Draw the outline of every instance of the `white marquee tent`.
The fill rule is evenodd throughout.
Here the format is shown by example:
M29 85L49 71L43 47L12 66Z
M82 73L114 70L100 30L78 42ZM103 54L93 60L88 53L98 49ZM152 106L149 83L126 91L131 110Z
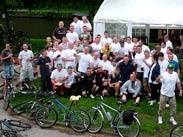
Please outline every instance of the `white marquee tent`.
M158 26L165 26L163 27L172 26L179 26L179 27L183 26L183 0L104 0L94 18L94 37L98 34L104 35L103 34L103 32L108 29L113 28L112 32L117 34L115 35L125 35L132 36L132 30L133 26L138 25L144 25L146 29L146 37L149 33L149 31L150 27L154 26L158 28Z

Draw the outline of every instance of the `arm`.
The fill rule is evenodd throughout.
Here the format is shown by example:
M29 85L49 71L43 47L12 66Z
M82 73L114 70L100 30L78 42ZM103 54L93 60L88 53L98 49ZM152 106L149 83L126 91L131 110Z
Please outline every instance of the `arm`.
M177 86L179 89L179 96L182 96L183 94L183 93L180 81L178 83L177 81Z
M40 65L37 65L37 67L38 77L41 77L40 69Z

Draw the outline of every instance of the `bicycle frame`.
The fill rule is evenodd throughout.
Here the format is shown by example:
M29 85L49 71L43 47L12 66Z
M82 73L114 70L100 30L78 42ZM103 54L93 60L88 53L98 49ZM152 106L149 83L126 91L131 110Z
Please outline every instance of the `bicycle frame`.
M117 120L121 114L121 111L117 110L118 109L115 109L108 105L103 102L103 98L101 95L101 102L99 106L97 107L98 109L103 111L103 115L104 113L107 119L109 123L110 122L111 127L115 127L115 124ZM105 108L107 108L112 111L115 112L115 116L111 118L113 119L112 120L108 117L107 112Z

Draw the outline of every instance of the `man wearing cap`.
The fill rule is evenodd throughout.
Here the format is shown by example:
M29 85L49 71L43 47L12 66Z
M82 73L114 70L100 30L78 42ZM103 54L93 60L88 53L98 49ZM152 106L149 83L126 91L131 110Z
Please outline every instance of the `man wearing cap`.
M171 111L170 114L170 121L173 125L177 125L177 123L174 118L174 117L176 113L176 105L175 88L176 87L175 85L177 84L177 88L178 86L180 93L179 91L179 96L182 96L182 89L181 85L177 72L174 71L174 65L172 64L168 64L167 69L167 71L160 75L156 80L156 81L160 81L162 84L160 92L161 93L160 97L160 101L158 115L159 113L158 120L158 124L162 124L163 122L162 117L163 111L167 102L169 102Z
M51 75L50 79L51 77L52 86L54 90L58 91L58 94L63 95L64 95L64 88L63 83L65 83L65 82L68 78L68 74L66 70L62 68L62 64L60 62L59 64L58 62L57 67L56 69L52 71Z

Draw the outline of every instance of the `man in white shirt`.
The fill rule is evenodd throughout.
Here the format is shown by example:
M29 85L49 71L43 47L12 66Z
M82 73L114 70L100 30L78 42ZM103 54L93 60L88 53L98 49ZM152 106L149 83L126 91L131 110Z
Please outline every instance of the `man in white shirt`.
M162 84L160 92L161 93L160 97L160 101L158 115L159 113L158 119L158 123L161 124L163 123L162 117L163 111L167 102L168 101L170 105L170 111L171 109L170 116L170 121L173 125L177 125L177 123L174 118L174 117L176 113L176 102L175 91L176 83L179 90L179 96L182 96L182 89L180 81L177 73L175 72L174 71L174 66L173 64L169 64L167 67L167 72L165 72L158 77L157 81L161 81Z
M74 30L74 26L71 25L69 31L66 35L67 38L69 42L71 42L75 43L77 41L79 36L78 35Z
M102 45L101 47L100 38L98 37L96 37L95 40L96 41L91 44L92 50L94 52L98 52L99 53L101 49Z
M141 46L137 46L136 51L135 58L134 59L134 63L136 64L133 64L137 66L136 70L137 74L137 77L142 83L143 79L143 72L141 68L143 63L144 56L144 52L142 51L142 47Z
M89 67L91 59L92 58L90 54L89 53L89 48L87 47L85 47L83 51L83 53L81 53L77 54L77 56L79 61L78 70L81 74L85 74L88 67Z
M99 62L101 61L99 57L99 53L98 52L94 52L90 62L90 68L91 66L92 70L95 70L98 66Z
M23 79L24 81L27 77L30 80L33 87L34 88L36 88L34 84L33 68L32 64L33 58L34 56L32 51L30 50L28 50L28 46L27 44L23 44L23 50L20 52L18 57L20 66L20 90L23 90L22 85Z
M69 67L67 66L72 66L74 69L76 66L76 61L75 63L76 54L77 54L75 49L73 49L74 45L74 43L73 42L69 42L68 45L68 49L67 49L63 51L63 55L62 59L64 63L66 69L67 68Z
M83 26L86 26L87 27L87 31L90 32L92 31L92 27L90 22L89 21L85 15L84 17L83 15L82 20L80 24L81 32L83 32Z
M114 50L113 49L113 53L115 57L115 58L120 57L122 57L123 59L124 55L128 55L129 54L128 50L125 46L125 42L122 38L119 42L120 44L120 46Z
M61 63L64 68L64 63L62 59L63 57L63 52L62 47L60 44L57 49L54 53L53 56L54 68L56 68L58 63Z
M118 39L118 37L116 36L114 37L113 38L113 43L111 45L113 53L117 51L117 50L120 46Z
M108 58L106 54L105 53L102 57L102 59L99 63L99 66L102 66L103 70L108 70L106 71L110 72L111 62L106 58Z
M109 32L108 31L104 31L104 36L101 40L102 47L103 45L104 47L105 43L109 43L109 45L111 45L113 41L112 40L109 36Z
M160 52L164 53L162 54L167 54L166 42L162 41L161 44L161 48Z
M77 19L79 18L76 16L74 16L73 19L73 21L70 25L74 26L74 31L79 35L81 32L81 21Z
M64 87L63 85L68 78L68 75L66 70L62 68L62 64L60 63L56 64L56 66L57 66L55 70L53 70L50 77L51 79L53 89L57 91L58 94L63 95L64 95Z
M148 82L148 76L150 69L150 68L152 64L152 60L150 54L151 53L147 50L144 51L144 56L143 63L141 67L141 69L143 72L143 84L144 90L149 96L150 94L150 88Z
M173 45L171 41L169 40L169 36L167 35L164 36L164 40L166 43L166 48L172 48L173 50Z
M138 43L140 44L138 45L142 47L142 51L144 52L146 50L150 51L149 47L146 45L145 46L143 40L139 40Z
M60 45L62 46L62 50L64 50L68 49L68 40L66 36L63 36L62 39L62 43Z
M169 61L167 60L169 60L168 55L171 54L173 55L173 60L177 62L179 62L178 59L177 54L176 56L173 52L173 49L171 48L167 48L167 54L164 55L165 60Z
M160 66L160 74L164 73L165 72L166 72L167 67L169 63L168 61L164 59L164 55L161 51L158 55L159 57L158 58L158 62Z

